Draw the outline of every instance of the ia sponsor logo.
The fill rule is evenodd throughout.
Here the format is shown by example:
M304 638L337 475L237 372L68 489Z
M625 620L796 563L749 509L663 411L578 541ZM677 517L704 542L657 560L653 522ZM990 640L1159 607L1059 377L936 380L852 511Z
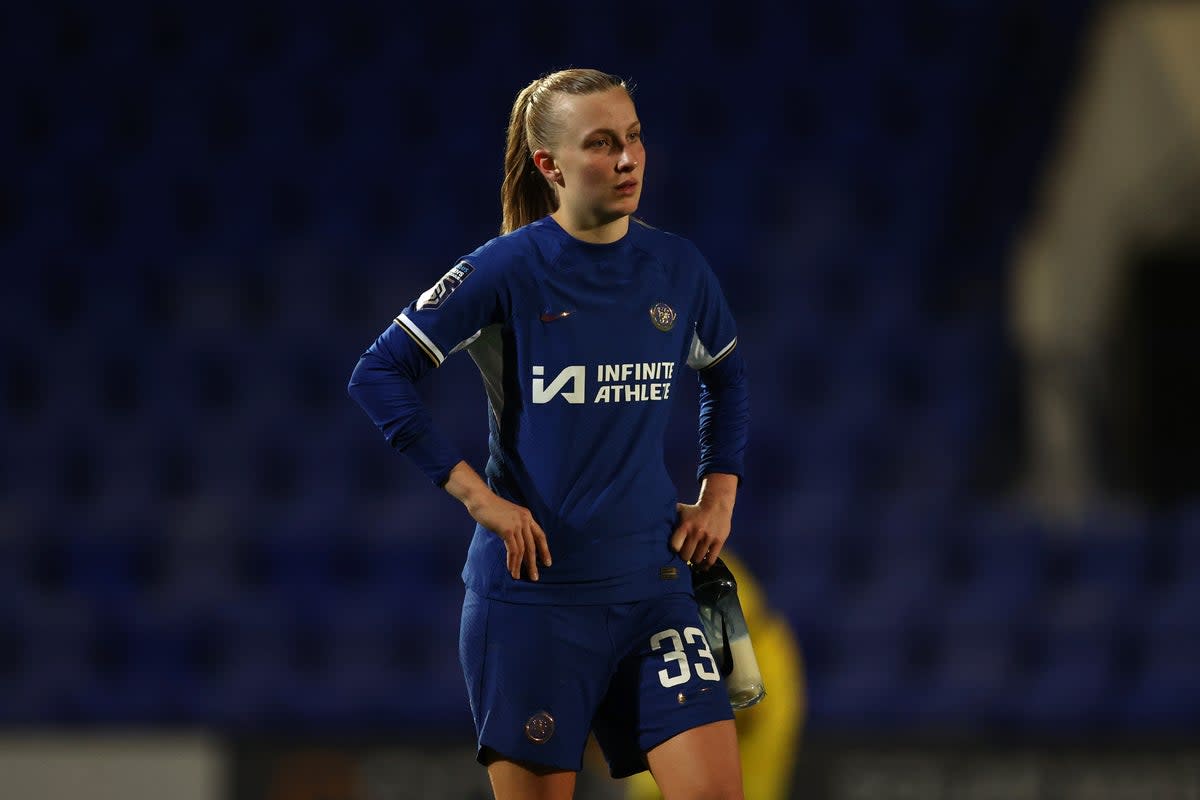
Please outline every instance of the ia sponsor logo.
M595 404L668 400L674 366L672 361L606 364L596 365L594 372L597 387L589 402ZM547 383L544 365L532 365L532 404L547 404L560 395L569 404L583 404L588 402L588 368L583 365L573 365L566 367Z
M576 404L585 403L585 385L586 379L585 366L579 365L566 367L546 386L544 377L544 366L536 365L532 366L533 382L532 403L541 404L547 403L560 393L568 403ZM569 390L565 388L569 382L572 386Z

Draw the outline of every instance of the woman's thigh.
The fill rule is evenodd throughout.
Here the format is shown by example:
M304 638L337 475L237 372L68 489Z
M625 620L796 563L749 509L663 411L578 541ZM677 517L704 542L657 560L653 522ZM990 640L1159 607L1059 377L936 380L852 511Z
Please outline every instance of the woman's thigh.
M735 726L733 720L722 720L686 730L648 751L646 755L651 771L662 792L664 800L743 800L742 778Z
M525 765L503 758L499 758L488 765L489 776L496 800L569 800L573 797L576 781L576 772L565 770L546 770L530 765Z

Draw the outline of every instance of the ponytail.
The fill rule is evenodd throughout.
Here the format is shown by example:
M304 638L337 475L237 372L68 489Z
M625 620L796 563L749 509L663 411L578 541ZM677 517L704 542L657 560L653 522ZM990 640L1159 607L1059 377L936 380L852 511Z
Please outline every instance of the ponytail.
M507 234L556 210L558 204L556 195L552 187L538 171L532 157L533 148L528 139L527 122L532 96L541 82L540 78L527 86L518 94L513 105L508 127L505 160L505 174L501 189L502 222L500 234Z
M559 92L581 95L617 88L630 89L620 77L592 69L566 69L536 79L519 92L512 107L507 133L503 184L501 188L502 234L506 234L554 212L559 207L555 188L541 175L533 161L532 154L536 149L547 148L557 140L562 126L554 113L552 95Z

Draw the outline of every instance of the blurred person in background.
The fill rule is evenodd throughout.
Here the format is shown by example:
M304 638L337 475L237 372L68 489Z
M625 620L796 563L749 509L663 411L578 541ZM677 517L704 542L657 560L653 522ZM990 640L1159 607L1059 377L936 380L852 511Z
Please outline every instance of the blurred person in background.
M348 388L394 448L408 455L431 480L462 502L477 524L463 573L466 588L459 649L478 736L477 759L486 766L497 798L572 798L589 732L594 731L615 778L650 770L666 798L742 798L743 794L733 714L693 598L688 565L713 565L729 534L747 434L748 400L734 322L716 277L694 244L634 219L643 184L646 152L630 90L620 77L589 69L567 69L536 79L517 94L510 116L502 197L502 234L458 261L430 290L409 304L359 360ZM485 482L435 428L413 385L449 355L465 348L480 369L489 401L490 453ZM699 496L694 504L679 503L663 459L671 389L684 364L699 373Z
M1010 324L1024 364L1027 463L1024 493L1049 522L1074 525L1096 512L1108 514L1177 501L1200 488L1190 467L1197 442L1189 367L1194 351L1190 341L1164 334L1174 326L1189 331L1173 301L1193 294L1189 284L1167 268L1172 260L1195 264L1200 247L1200 7L1186 2L1110 3L1097 11L1078 82L1066 104L1066 118L1040 180L1037 202L1018 239L1012 269ZM1178 275L1195 274L1187 267L1173 271Z

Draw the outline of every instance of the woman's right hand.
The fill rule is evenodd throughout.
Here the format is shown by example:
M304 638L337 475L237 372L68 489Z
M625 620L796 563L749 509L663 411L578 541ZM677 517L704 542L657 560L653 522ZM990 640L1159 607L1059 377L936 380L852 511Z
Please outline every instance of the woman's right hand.
M503 540L507 553L507 568L512 577L519 580L524 565L532 581L539 581L538 560L548 567L552 564L545 534L528 509L496 495L488 489L489 496L467 506L468 511L475 520Z
M546 567L551 566L551 557L545 533L527 508L511 502L495 494L470 466L463 461L453 468L445 486L446 490L462 502L474 520L495 534L505 543L507 569L515 580L520 579L523 568L527 570L531 580L539 581L538 560Z

